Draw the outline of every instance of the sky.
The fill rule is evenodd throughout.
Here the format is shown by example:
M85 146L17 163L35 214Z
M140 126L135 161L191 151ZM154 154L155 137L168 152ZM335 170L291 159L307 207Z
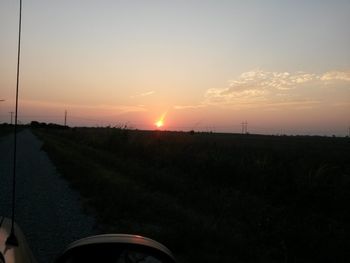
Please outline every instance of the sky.
M246 122L250 133L272 134L349 135L350 120L350 1L336 0L292 0L239 1L213 0L179 0L175 1L135 0L23 0L19 114L18 118L21 123L27 123L33 120L64 124L64 111L67 111L67 123L71 126L125 126L140 129L156 129L155 123L162 117L165 124L160 129L226 132L241 132L242 122ZM16 75L19 0L0 0L0 101L0 122L10 122L10 112L14 110Z

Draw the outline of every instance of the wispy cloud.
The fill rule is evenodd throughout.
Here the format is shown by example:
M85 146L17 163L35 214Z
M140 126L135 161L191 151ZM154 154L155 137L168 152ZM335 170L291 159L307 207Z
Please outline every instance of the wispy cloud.
M175 105L174 108L175 110L190 109L197 109L202 108L207 106L204 104L199 104L197 105Z
M229 81L229 87L223 88L212 88L207 90L204 95L204 105L211 105L225 106L230 105L236 107L281 106L290 106L304 108L312 108L320 102L315 98L317 94L306 95L307 91L315 87L320 88L331 83L339 85L350 85L350 71L332 71L321 74L317 74L302 72L291 73L289 72L272 72L259 69L243 73L238 77ZM340 81L344 84L339 84Z
M333 103L332 106L337 107L342 107L350 109L350 101L338 101L340 102Z
M323 81L345 81L349 82L350 80L350 70L346 71L331 71L326 73L322 75L320 79Z
M314 79L316 75L300 72L293 74L286 72L271 72L260 70L254 70L247 72L243 73L236 79L230 81L230 90L234 91L262 89L264 90L266 89L287 90L295 88L295 86L299 84L308 82Z
M97 111L95 112L105 111L112 112L117 114L121 114L131 112L142 112L146 111L145 107L142 105L108 105L104 104L94 105L72 104L63 103L57 102L50 102L30 100L22 100L21 103L24 108L36 108L44 110L59 110L61 111L65 109L77 110L86 111Z
M155 93L155 91L151 90L153 91L149 91L145 92L130 96L130 98L144 97L149 96Z

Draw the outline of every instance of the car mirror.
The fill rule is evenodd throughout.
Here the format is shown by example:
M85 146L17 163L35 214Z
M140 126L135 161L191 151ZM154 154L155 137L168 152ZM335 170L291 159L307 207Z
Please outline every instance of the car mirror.
M163 245L151 239L136 235L114 234L108 234L104 235L100 235L89 237L73 242L59 257L56 261L56 263L77 263L81 262L88 263L106 262L117 263L132 263L136 262L159 263L174 263L176 262L171 252Z

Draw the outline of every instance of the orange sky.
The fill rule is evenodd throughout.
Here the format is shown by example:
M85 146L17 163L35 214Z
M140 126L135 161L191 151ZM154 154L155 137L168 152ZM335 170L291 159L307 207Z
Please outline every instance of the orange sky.
M282 4L278 1L254 1L238 3L231 1L150 1L146 3L138 1L72 1L65 0L52 3L42 0L24 1L20 91L20 104L19 119L23 124L33 120L63 123L65 110L68 110L68 124L89 126L122 125L140 129L155 129L155 122L166 112L162 129L177 130L194 130L228 132L241 132L241 121L248 121L248 130L253 133L278 134L294 134L347 135L350 124L350 34L349 23L350 3L345 1L340 3L312 1L305 3L286 1ZM5 0L0 3L0 100L0 122L10 122L10 112L14 111L17 27L17 1Z

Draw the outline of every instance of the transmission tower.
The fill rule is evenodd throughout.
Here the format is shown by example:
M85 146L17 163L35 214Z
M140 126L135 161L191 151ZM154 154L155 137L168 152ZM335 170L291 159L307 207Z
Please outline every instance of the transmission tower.
M245 121L241 123L242 127L242 134L247 134L248 132L248 128L247 130L248 124L248 123L249 122Z

